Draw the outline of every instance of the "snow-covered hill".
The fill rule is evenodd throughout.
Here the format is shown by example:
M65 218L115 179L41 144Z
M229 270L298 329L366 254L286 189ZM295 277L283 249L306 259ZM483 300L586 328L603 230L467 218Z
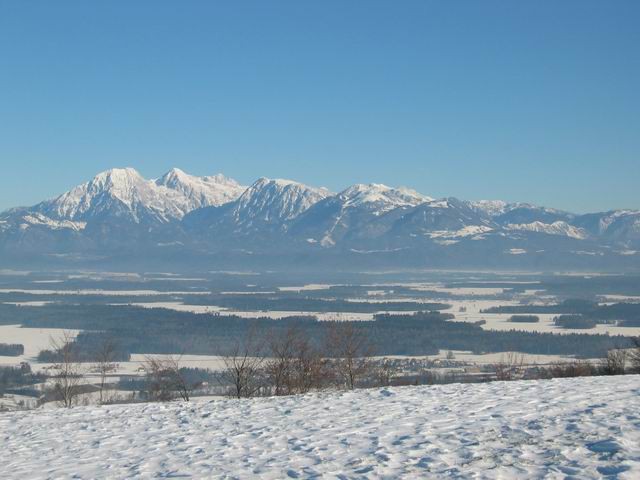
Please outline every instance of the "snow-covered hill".
M10 413L0 413L0 437L3 443L0 476L5 479L88 478L424 478L603 478L636 479L640 477L640 375L481 384L455 384L443 386L390 388L248 400L217 400L205 402L108 406Z

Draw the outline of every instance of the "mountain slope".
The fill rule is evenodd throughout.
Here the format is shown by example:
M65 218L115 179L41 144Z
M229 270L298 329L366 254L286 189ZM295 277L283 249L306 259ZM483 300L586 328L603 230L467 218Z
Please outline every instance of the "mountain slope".
M109 217L128 220L134 223L164 223L181 218L190 211L201 206L219 205L238 196L243 188L235 182L222 177L206 177L199 179L176 169L172 170L156 181L146 180L133 168L117 168L100 173L90 181L76 187L53 200L43 202L35 206L33 210L52 219L78 221L104 220Z
M260 178L252 185L236 200L218 208L206 208L195 211L184 219L184 225L192 231L206 232L221 239L227 239L234 236L238 237L257 236L251 239L257 241L263 240L262 236L269 236L275 233L284 233L287 228L287 222L297 217L313 205L329 196L330 192L325 189L312 187L289 180Z
M221 174L213 176L196 177L188 174L178 168L174 168L155 181L156 185L174 190L181 193L186 199L186 213L199 208L213 206L220 206L224 204L235 200L245 191L247 187L241 185L233 179L230 179Z
M291 231L293 235L312 243L317 243L325 247L333 246L351 232L364 228L373 221L392 212L399 212L433 199L409 189L402 188L398 189L379 184L357 184L335 195L318 202L292 222Z
M243 188L235 182L220 176L199 179L174 169L156 181L143 178L137 171L131 168L114 168L100 173L90 180L51 200L42 202L32 207L11 210L0 214L0 248L15 253L56 253L81 254L89 252L102 254L117 250L144 250L150 246L180 243L184 240L177 222L186 214L202 205L218 204L238 196Z

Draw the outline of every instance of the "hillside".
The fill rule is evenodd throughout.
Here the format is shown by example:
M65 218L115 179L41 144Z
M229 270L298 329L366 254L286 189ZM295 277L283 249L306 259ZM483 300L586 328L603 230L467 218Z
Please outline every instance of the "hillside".
M0 466L1 478L117 478L152 477L309 478L313 477L370 478L543 478L600 478L608 475L631 479L640 477L640 376L625 376L466 385L391 388L238 401L222 400L165 404L145 404L51 410L0 414L3 460Z

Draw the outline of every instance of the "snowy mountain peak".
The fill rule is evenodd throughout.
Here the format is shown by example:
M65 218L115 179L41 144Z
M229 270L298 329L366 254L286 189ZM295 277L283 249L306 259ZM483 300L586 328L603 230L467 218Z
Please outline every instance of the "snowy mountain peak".
M387 211L398 207L415 206L433 199L429 197L421 194L414 190L402 187L400 188L394 188L381 184L372 183L370 184L357 184L350 187L343 191L339 195L343 202L345 207L359 207L363 206L372 207L380 211Z
M87 185L86 192L93 193L109 192L114 196L121 200L125 203L130 204L134 199L136 190L145 189L147 182L134 168L115 168L100 173L93 178Z
M93 178L91 182L95 183L108 182L114 185L133 181L144 180L144 179L138 171L130 167L126 167L124 168L113 168L99 173Z
M237 199L247 188L241 185L233 179L230 179L221 174L210 176L199 177L191 175L178 168L174 168L154 182L160 187L165 187L176 191L185 196L188 206L189 211L202 207L213 206L219 206Z
M81 220L88 216L100 206L99 210L104 211L107 207L108 199L115 201L129 209L133 208L134 203L153 200L152 188L146 180L133 168L114 168L100 173L88 182L77 186L53 200L42 203L35 207L37 211L54 219Z
M166 185L174 183L179 183L185 181L189 181L193 176L188 174L182 170L175 167L171 169L158 179L156 181L157 184L162 185Z
M502 200L480 200L476 201L470 202L470 204L473 208L490 216L497 216L502 214L506 212L508 205L508 203Z
M329 191L323 188L317 188L293 181L284 179L272 179L261 177L239 197L232 211L237 220L244 222L250 219L258 219L269 223L291 219L305 211L314 204L330 195Z
M205 206L220 205L236 199L245 188L236 182L221 175L210 177L195 177L175 168L156 181L144 179L134 168L115 168L100 173L88 182L77 186L53 200L44 202L34 207L34 211L56 220L87 221L93 218L115 217L139 223L146 220L164 223L174 219L179 219L192 210Z

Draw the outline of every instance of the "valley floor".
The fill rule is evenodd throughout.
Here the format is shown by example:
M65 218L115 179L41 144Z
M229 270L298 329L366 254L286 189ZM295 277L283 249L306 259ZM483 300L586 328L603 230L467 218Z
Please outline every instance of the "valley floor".
M247 400L228 399L185 403L124 405L7 413L0 414L0 477L4 479L21 478L149 478L153 477L240 478L572 478L640 478L640 375L482 384L458 384L428 387L406 387Z

